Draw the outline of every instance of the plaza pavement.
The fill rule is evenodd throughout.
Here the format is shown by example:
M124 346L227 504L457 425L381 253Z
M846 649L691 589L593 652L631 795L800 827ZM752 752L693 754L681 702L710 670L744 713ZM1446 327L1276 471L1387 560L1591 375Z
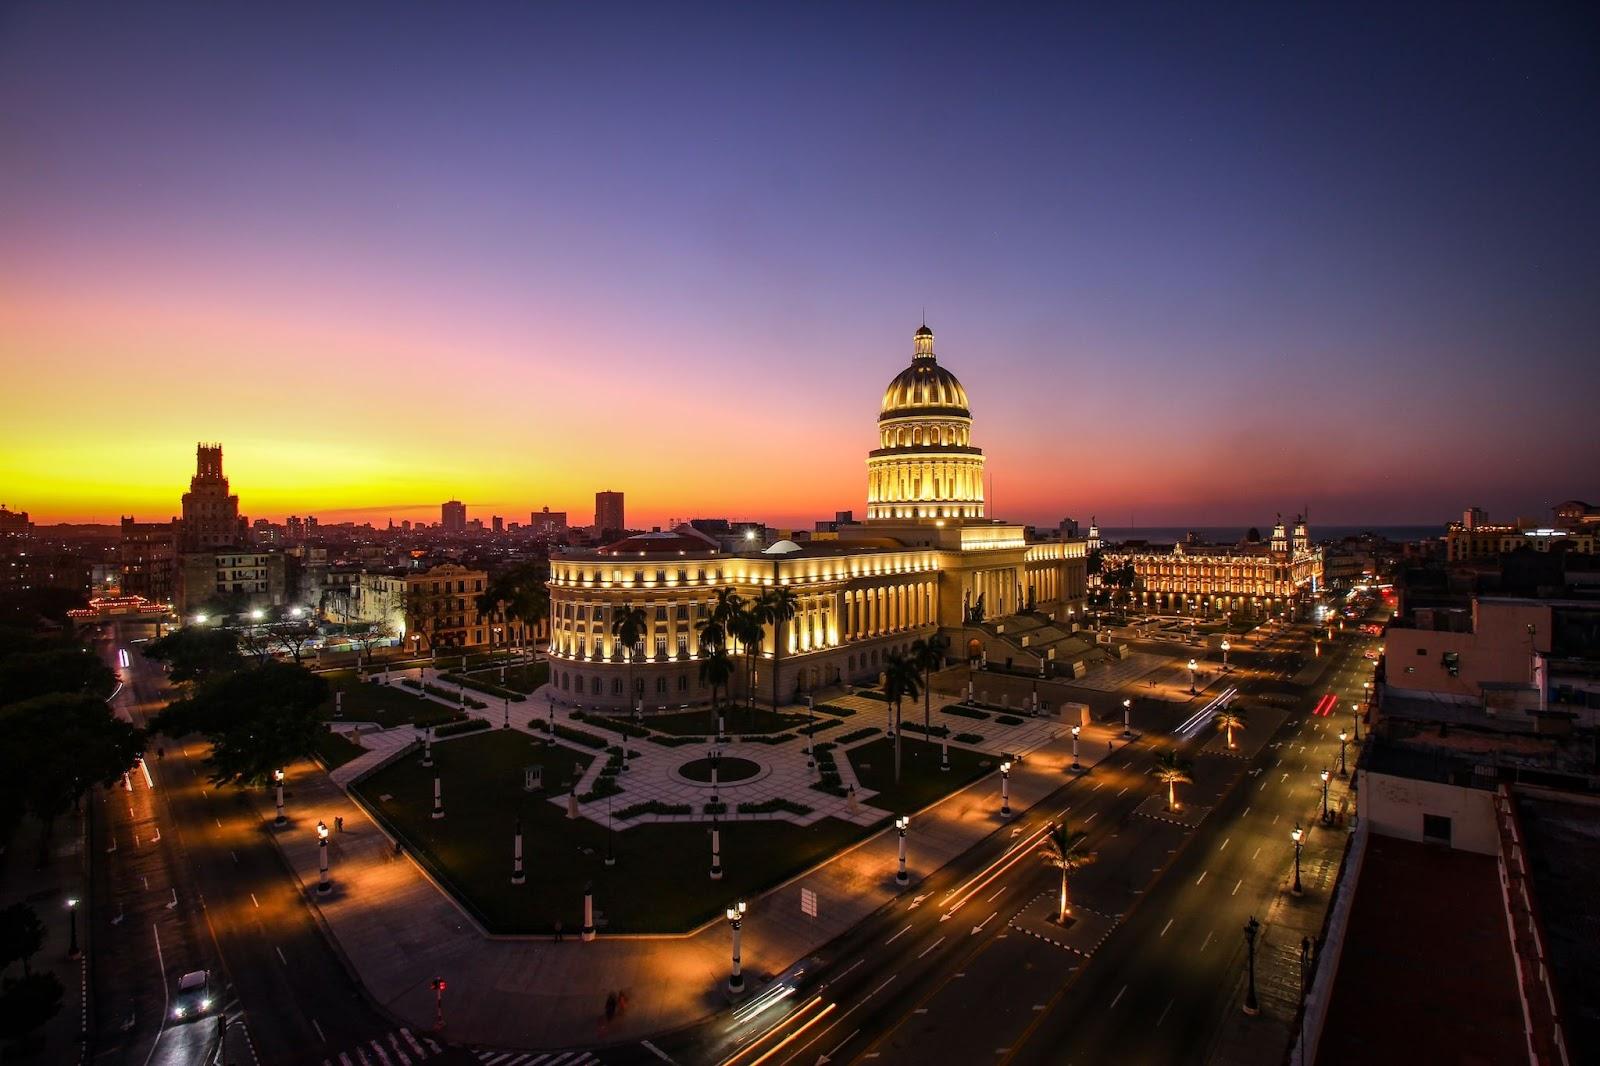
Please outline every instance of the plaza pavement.
M344 831L331 837L330 860L335 890L317 899L318 856L315 833L287 832L276 836L282 851L342 955L377 1002L415 1030L428 1030L434 1021L433 977L447 978L444 1034L452 1041L496 1047L558 1048L633 1040L692 1023L725 1006L730 933L719 920L685 936L600 936L595 942L488 936L393 843L342 787L369 768L404 751L415 735L409 728L360 737L374 749L330 775L308 761L289 769L296 825L344 818ZM744 924L743 959L751 991L890 901L1000 827L997 779L991 774L915 816L910 845L911 886L898 890L893 881L897 843L892 829L877 834L752 901ZM1013 808L1022 811L1063 784L1072 757L1066 722L1029 718L1020 727L946 716L952 730L985 735L984 749L1031 752L1011 773L1010 791ZM732 744L738 755L776 763L789 748L794 766L747 784L722 787L728 804L780 793L860 822L882 817L881 811L850 811L849 802L806 787L802 739L784 745ZM668 748L635 738L630 745L643 754L623 777L618 805L677 794L671 768L704 753L698 745ZM835 698L858 711L827 732L838 735L887 722L888 705L862 697ZM1122 742L1119 729L1091 725L1083 737L1081 761L1090 768ZM513 706L512 727L543 738L526 723L536 716L547 720L551 705L536 696ZM604 1032L599 1023L610 992L626 992L629 1008ZM801 913L801 889L816 892L817 916ZM492 705L474 714L499 725L503 709ZM593 729L556 706L556 721ZM271 805L255 795L264 825L271 821ZM582 814L604 818L604 805L589 804ZM906 720L920 720L921 710L906 706ZM715 896L719 887L708 879L705 891Z

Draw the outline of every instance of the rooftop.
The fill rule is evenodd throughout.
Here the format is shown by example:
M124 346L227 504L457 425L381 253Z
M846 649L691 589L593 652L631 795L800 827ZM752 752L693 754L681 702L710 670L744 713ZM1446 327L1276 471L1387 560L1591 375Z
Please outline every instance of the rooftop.
M1501 899L1497 861L1494 857L1375 835L1369 839L1318 1055L1326 1062L1495 1064L1527 1061L1518 985Z

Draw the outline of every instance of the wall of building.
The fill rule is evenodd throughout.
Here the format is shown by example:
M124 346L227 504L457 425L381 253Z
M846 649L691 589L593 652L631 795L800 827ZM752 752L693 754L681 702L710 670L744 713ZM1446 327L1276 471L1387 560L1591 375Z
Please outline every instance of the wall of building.
M1499 842L1494 809L1494 795L1491 791L1359 770L1358 815L1374 833L1423 843L1424 814L1451 818L1451 848L1488 855L1498 855Z
M1552 621L1550 608L1533 604L1478 601L1474 604L1472 632L1462 633L1421 629L1391 628L1385 636L1385 681L1396 690L1433 694L1475 703L1481 699L1483 682L1532 682L1533 653L1549 651ZM1446 659L1453 653L1453 665Z

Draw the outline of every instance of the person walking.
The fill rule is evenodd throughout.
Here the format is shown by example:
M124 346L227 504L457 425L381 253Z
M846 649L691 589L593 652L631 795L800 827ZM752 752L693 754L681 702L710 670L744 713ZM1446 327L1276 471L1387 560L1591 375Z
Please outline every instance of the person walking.
M558 943L562 942L563 936L563 924L558 918L554 923L554 940Z

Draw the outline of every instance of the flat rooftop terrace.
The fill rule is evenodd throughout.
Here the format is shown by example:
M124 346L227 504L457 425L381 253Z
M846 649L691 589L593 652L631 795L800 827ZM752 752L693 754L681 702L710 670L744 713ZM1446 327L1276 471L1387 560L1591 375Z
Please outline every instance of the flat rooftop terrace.
M1375 1064L1503 1064L1527 1061L1523 1016L1494 857L1374 835L1370 838L1318 1054L1318 1061Z

